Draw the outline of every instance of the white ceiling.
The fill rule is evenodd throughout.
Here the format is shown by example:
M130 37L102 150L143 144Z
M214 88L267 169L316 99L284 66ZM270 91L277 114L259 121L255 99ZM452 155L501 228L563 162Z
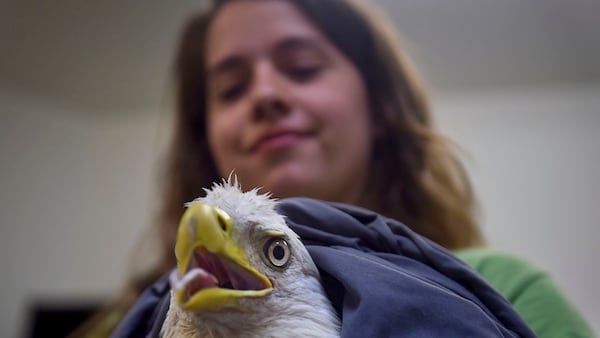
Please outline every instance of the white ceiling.
M28 0L0 0L0 86L23 90L90 111L138 111L161 104L168 93L169 67L178 30L183 20L202 1L182 0L174 2L151 0L143 2L120 0L89 1L73 0L40 1ZM531 85L564 82L600 82L600 0L378 0L400 29L409 53L426 77L426 82L440 91L463 90L494 86Z

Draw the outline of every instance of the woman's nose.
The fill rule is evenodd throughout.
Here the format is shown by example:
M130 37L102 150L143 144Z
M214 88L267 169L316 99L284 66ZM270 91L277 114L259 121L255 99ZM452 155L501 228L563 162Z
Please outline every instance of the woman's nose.
M290 107L287 97L285 80L277 70L269 64L258 64L255 70L252 86L252 97L253 101L252 108L252 118L256 121L269 121L278 119L288 114Z

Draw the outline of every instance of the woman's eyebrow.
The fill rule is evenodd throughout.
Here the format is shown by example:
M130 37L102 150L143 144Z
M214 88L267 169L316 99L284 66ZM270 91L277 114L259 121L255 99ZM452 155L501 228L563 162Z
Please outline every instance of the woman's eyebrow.
M301 49L306 49L315 51L322 52L323 48L323 43L320 41L312 38L293 36L284 39L276 44L274 48L274 53L291 51Z

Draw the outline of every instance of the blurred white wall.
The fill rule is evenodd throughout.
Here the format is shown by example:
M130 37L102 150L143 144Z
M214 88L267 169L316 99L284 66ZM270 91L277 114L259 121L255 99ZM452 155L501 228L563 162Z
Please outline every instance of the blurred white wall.
M439 97L433 102L442 129L463 145L469 157L466 162L481 203L483 227L492 245L520 254L549 272L557 283L591 323L596 332L600 332L600 294L597 290L600 275L599 252L597 242L600 238L600 91L600 85L559 85L561 86L493 88L482 91L470 91Z
M47 103L36 102L35 98L23 97L2 91L0 102L1 121L0 126L0 173L0 223L2 230L0 249L0 258L3 281L1 290L2 300L0 335L7 337L14 337L22 321L27 299L37 294L50 294L56 291L69 292L73 283L82 279L82 272L72 268L81 265L81 243L67 240L71 235L70 229L76 229L85 223L86 206L90 198L91 188L87 179L89 174L90 156L85 150L89 142L87 136L91 129L81 119Z
M125 281L127 264L132 244L144 227L148 226L154 207L152 194L155 157L157 150L158 116L152 112L102 115L87 114L42 100L34 96L19 93L3 88L0 93L0 223L2 234L0 238L0 270L2 271L0 337L18 337L25 333L28 307L33 300L94 300L114 294Z
M24 333L27 306L33 298L59 299L66 298L94 299L114 295L124 282L132 244L149 226L156 207L156 179L157 159L168 136L168 118L157 111L98 114L87 114L5 88L0 91L0 227L0 268L2 272L0 337L17 337ZM489 89L485 91L466 91L434 96L434 106L442 130L461 143L470 157L467 164L482 204L485 231L493 245L521 254L548 271L592 324L600 333L600 294L597 289L600 273L600 266L597 262L600 212L600 150L600 86L517 87Z

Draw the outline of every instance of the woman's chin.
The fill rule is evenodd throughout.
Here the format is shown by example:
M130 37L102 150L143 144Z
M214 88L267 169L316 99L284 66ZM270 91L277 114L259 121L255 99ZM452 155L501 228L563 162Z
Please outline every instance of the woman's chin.
M284 182L276 184L265 185L262 190L270 192L274 197L278 198L297 197L311 197L316 198L317 196L314 191L305 185L299 184L293 184L297 182Z
M275 198L298 197L306 197L319 198L322 194L323 189L325 188L322 183L305 175L281 175L273 177L271 175L262 186L262 190L270 192Z
M270 192L275 198L296 197L300 196L318 198L323 195L329 185L327 166L320 162L314 160L315 156L292 156L285 161L277 163L271 163L268 165L261 163L253 167L238 168L237 173L245 190L260 187L262 192Z

